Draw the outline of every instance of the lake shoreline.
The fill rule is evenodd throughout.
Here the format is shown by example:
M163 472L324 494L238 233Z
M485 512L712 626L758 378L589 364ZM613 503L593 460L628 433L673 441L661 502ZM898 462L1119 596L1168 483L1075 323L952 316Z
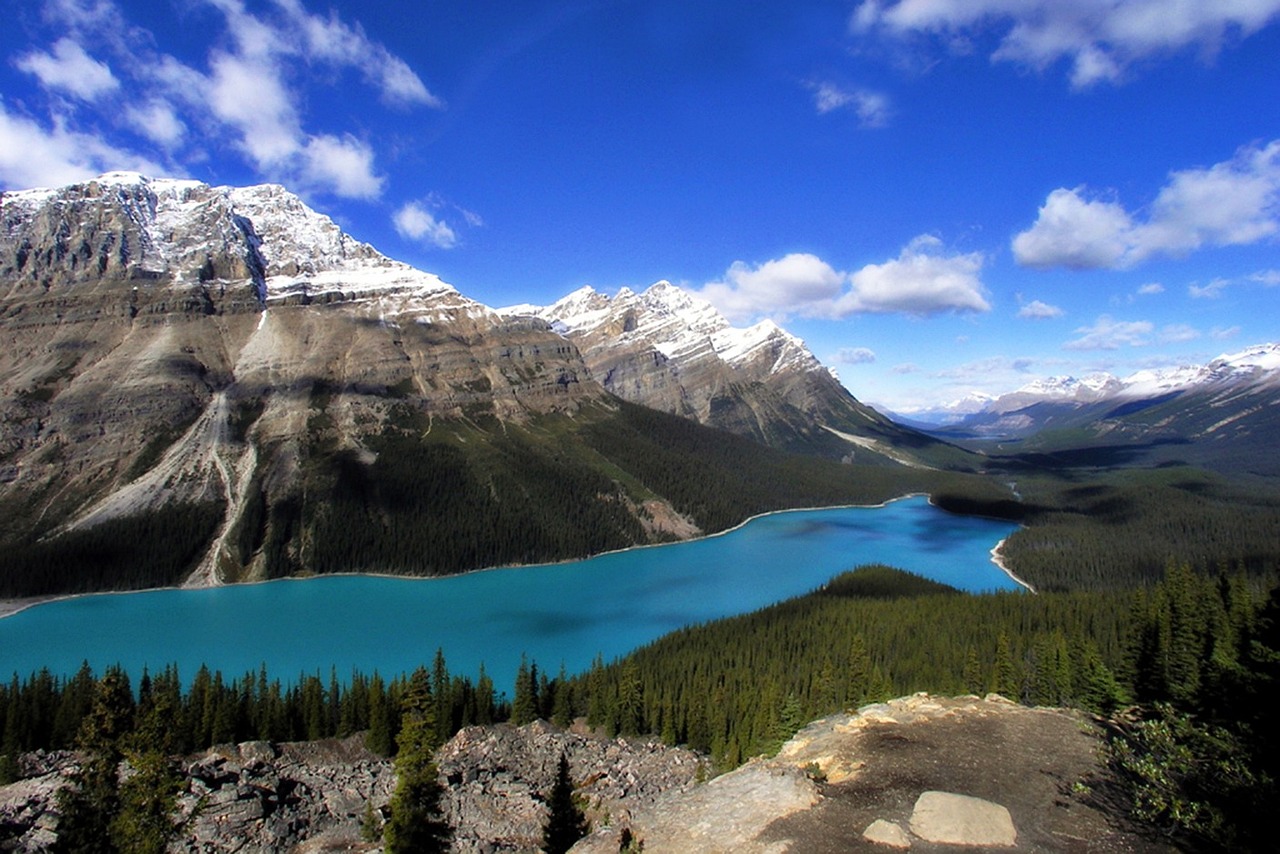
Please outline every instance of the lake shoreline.
M639 544L578 557L532 564L508 564L479 568L441 575L416 575L380 572L344 572L289 576L284 578L188 586L183 584L171 586L99 591L73 594L58 594L25 598L0 599L0 620L34 607L48 603L93 596L120 595L186 589L197 590L236 586L251 586L286 581L308 581L320 578L355 577L386 578L413 581L427 581L461 577L478 573L562 565L612 555L682 543L688 543L712 539L730 534L761 518L775 515L823 510L883 508L895 502L925 497L929 505L946 512L950 512L936 504L930 494L923 492L911 492L871 504L843 504L788 508L757 513L724 530L672 542ZM1032 586L1015 575L1004 563L999 551L1006 540L1001 539L991 550L991 562L1012 580L1033 593L1037 592ZM992 518L974 514L957 514L979 518Z

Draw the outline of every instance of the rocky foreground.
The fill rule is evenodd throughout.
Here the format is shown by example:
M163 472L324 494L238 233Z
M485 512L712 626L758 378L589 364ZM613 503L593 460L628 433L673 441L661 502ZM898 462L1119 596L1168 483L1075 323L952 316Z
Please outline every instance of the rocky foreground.
M1102 796L1107 779L1098 759L1098 727L1082 715L1062 709L1028 709L996 697L937 698L921 694L822 719L803 729L773 758L760 758L712 780L706 757L646 740L605 738L537 723L522 727L472 727L459 732L438 754L441 781L447 785L446 814L455 828L455 849L464 852L537 851L557 762L563 752L595 830L572 850L616 853L628 839L648 852L799 852L996 850L1121 852L1166 850L1108 808ZM273 745L261 742L216 748L185 760L186 784L178 805L185 833L170 849L183 852L376 851L379 845L361 840L365 823L378 824L395 784L391 762L369 753L357 737L341 741ZM56 791L76 764L73 754L32 754L22 759L23 780L0 789L0 851L46 851L56 839Z

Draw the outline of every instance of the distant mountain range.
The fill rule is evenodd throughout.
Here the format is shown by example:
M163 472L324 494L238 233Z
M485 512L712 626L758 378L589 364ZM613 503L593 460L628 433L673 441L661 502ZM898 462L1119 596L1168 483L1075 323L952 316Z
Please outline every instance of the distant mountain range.
M1218 357L1205 364L1141 371L1121 379L1102 372L1079 378L1057 377L1039 380L1006 395L980 402L973 411L958 415L944 425L919 425L937 436L953 441L977 440L1021 443L1026 448L1048 450L1104 444L1168 446L1163 455L1227 470L1280 475L1280 461L1273 452L1274 442L1280 438L1280 344L1266 343Z

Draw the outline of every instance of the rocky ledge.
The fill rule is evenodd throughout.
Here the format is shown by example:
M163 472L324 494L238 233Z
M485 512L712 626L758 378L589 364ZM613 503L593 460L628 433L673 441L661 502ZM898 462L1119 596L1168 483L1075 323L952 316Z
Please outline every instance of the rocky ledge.
M763 852L1014 851L1144 852L1173 850L1129 824L1105 798L1108 780L1098 754L1100 726L1073 710L1024 708L997 696L943 698L920 694L817 720L800 731L773 758L759 758L709 781L707 758L650 740L607 738L548 725L472 727L461 731L437 754L446 815L455 829L455 851L489 853L538 851L547 811L545 800L562 754L595 831L573 847L576 854L617 854L627 842L648 852ZM186 778L178 809L185 821L183 838L171 845L171 852L375 851L378 845L360 841L364 821L380 822L394 786L392 763L365 750L359 736L341 741L287 744L252 743L213 749L184 761ZM0 788L0 851L46 851L56 839L56 792L75 765L75 755L39 753L23 757L22 781Z

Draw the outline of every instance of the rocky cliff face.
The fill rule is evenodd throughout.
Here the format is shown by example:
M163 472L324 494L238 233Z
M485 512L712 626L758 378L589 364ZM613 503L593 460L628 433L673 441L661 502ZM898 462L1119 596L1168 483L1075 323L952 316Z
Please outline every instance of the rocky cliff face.
M491 417L510 422L549 412L574 412L584 401L605 399L574 347L537 320L507 320L437 278L381 256L278 186L229 188L116 173L66 188L4 193L0 217L0 506L6 507L11 537L37 528L45 533L79 529L177 502L216 503L224 509L219 538L236 526L252 483L275 500L296 490L307 441L360 453L364 437L381 430L398 404L427 419ZM216 546L205 556L199 577L213 579L224 556Z
M875 452L877 442L900 443L908 433L857 401L797 338L767 319L747 328L735 328L708 302L664 281L638 294L625 287L612 298L587 286L548 306L514 306L501 311L510 317L531 316L545 320L578 346L592 372L605 388L625 399L781 447L827 447L856 453L856 446Z

